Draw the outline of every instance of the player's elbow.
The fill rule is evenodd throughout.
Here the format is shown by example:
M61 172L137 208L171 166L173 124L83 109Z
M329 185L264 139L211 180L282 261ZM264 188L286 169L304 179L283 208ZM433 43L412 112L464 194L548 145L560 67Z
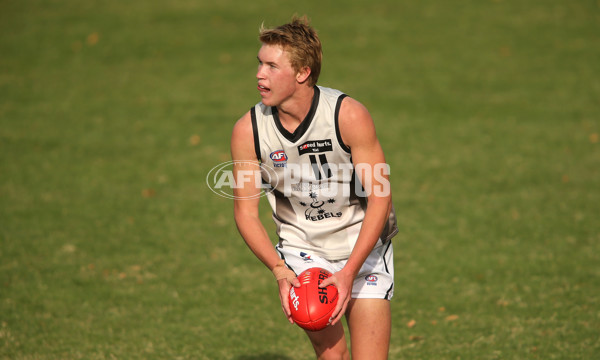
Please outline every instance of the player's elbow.
M392 202L391 193L387 192L389 193L382 194L378 194L372 193L368 198L368 206L377 208L384 209L386 217L389 217L393 207Z
M234 204L234 219L238 228L249 222L254 220L258 218L258 213L257 209L250 208L246 206L239 204L237 200Z

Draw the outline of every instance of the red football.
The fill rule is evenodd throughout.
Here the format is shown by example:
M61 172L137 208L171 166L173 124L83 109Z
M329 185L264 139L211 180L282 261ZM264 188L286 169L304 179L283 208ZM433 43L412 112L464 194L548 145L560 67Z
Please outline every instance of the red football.
M338 298L337 288L332 285L322 288L318 287L321 282L330 277L332 273L324 269L315 267L306 270L298 276L301 286L297 288L293 286L290 290L289 304L293 320L299 326L307 330L316 331L324 329L328 324L333 311L336 306Z

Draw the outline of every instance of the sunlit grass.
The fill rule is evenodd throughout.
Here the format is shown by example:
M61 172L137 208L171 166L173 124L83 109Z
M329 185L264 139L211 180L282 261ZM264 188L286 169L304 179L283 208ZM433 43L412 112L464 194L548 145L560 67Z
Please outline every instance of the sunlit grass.
M313 1L303 3L174 1L164 5L145 2L20 1L0 4L0 359L311 359L312 351L302 331L284 321L272 276L251 254L236 231L230 200L216 197L204 184L209 169L229 158L229 137L233 123L259 99L254 91L258 26L283 23L295 13L310 15L323 40L325 53L321 84L343 90L369 106L392 171L393 194L401 231L394 240L396 277L390 359L589 359L599 352L600 244L600 166L600 82L596 69L600 59L598 5L593 2L503 1L346 2L342 5ZM260 213L275 238L266 201Z

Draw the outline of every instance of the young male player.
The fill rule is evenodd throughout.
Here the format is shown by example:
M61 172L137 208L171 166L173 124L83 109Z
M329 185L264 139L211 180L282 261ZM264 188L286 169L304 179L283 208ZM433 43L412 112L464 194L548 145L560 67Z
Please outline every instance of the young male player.
M259 196L262 186L251 181L242 181L234 191L234 214L239 231L252 252L273 272L278 282L282 309L292 323L288 300L290 286L299 286L296 275L308 268L318 266L329 270L334 274L320 286L335 285L340 296L329 326L320 331L306 332L319 359L350 359L341 319L345 315L348 323L353 359L387 359L391 327L390 300L393 294L393 254L391 239L397 232L388 178L389 173L371 116L362 104L338 91L316 85L320 73L322 52L319 37L305 18L294 18L291 22L273 29L261 29L259 38L262 44L258 54L257 88L262 100L234 124L231 142L231 150L234 163L234 179L245 172L271 168L270 175L262 177L273 187L267 194L277 227L278 245L273 246L259 218Z

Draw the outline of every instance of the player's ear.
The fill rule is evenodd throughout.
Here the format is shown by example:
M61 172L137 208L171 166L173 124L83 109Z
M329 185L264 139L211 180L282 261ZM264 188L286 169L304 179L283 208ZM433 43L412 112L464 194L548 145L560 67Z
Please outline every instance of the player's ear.
M296 77L298 83L303 83L308 80L309 77L311 73L311 69L307 66L306 66L302 68L297 72Z

